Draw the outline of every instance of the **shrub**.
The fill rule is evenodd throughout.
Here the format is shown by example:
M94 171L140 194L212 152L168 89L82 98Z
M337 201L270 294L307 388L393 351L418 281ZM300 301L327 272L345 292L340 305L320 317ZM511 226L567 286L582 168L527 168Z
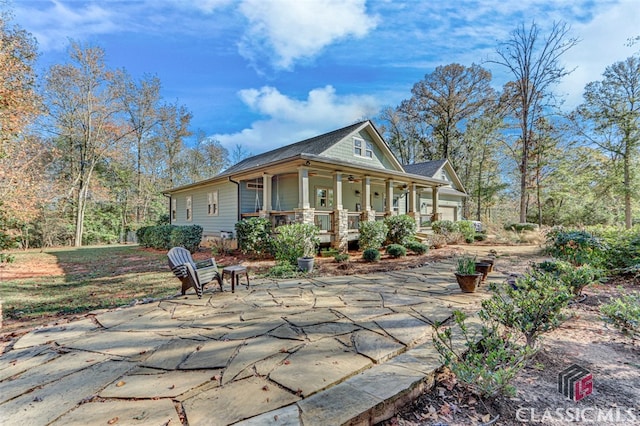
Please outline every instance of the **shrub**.
M334 258L337 263L344 263L349 261L350 257L350 255L346 253L341 253L343 254L336 254L334 257Z
M272 252L271 233L272 231L270 219L253 217L248 219L243 219L235 224L236 233L240 250L245 254L254 254L258 256L263 256Z
M429 248L428 246L419 242L415 241L410 241L406 244L406 248L414 253L418 255L422 255L427 253Z
M442 361L455 375L458 381L471 392L484 398L493 398L501 394L511 396L515 395L515 389L510 383L526 365L527 359L534 353L531 348L518 344L511 333L499 333L496 325L489 326L482 324L479 330L471 331L466 322L467 316L460 311L453 311L454 325L443 329L440 324L435 324L435 330L433 341ZM460 339L465 345L459 344ZM455 328L456 333L451 331Z
M589 263L597 267L605 266L607 246L603 240L586 231L578 230L566 231L560 230L556 230L549 233L547 237L547 252L554 257L567 261L577 266Z
M612 299L609 303L600 307L600 312L607 317L605 318L624 333L630 335L637 335L640 331L640 293L636 292L621 295L621 297Z
M529 231L535 231L539 228L537 224L529 223L509 223L511 224L506 224L504 225L504 229L508 231L520 232Z
M474 238L475 241L483 241L487 240L488 237L487 234L481 233L475 233L473 238Z
M369 248L363 251L363 259L368 262L377 262L380 260L381 256L379 250L373 248Z
M604 271L588 264L577 267L571 267L560 272L560 280L570 289L571 289L574 295L580 295L586 286L598 280L604 276Z
M292 265L288 262L279 262L274 266L265 274L267 277L278 278L293 278L298 276L297 268Z
M476 232L474 227L473 222L466 220L456 222L458 230L463 236L466 243L470 243L474 242L474 237Z
M406 256L406 248L402 245L396 244L392 244L386 247L386 253L390 255L391 257L396 258Z
M441 220L432 222L431 226L434 233L444 235L454 232L458 230L455 223L449 220Z
M415 219L407 215L397 215L395 216L389 216L384 219L384 222L388 229L387 236L387 242L390 244L400 244L402 245L414 238L417 230L417 225Z
M296 224L284 225L277 228L274 243L274 255L276 259L281 262L287 262L293 266L297 266L297 259L300 257L311 257L315 255L319 240L318 235L319 231L315 225L297 223Z
M491 288L493 293L491 297L483 301L479 314L482 319L495 321L512 330L518 331L524 335L527 346L533 348L541 334L554 329L559 326L564 319L563 310L567 305L572 296L570 290L552 274L538 272L534 272L517 279L514 286L507 284L492 284Z
M429 236L430 248L438 249L446 246L447 244L447 240L445 236L443 235L438 234L434 234Z
M379 249L387 238L388 228L384 221L361 221L359 225L359 245L360 249L365 250L369 248Z
M320 256L323 257L334 257L339 254L340 254L339 250L334 248L326 248L320 250Z
M198 225L177 226L171 225L162 225L158 226L152 226L142 227L135 232L140 246L164 250L168 250L173 247L181 246L193 253L199 248L202 237L203 228Z

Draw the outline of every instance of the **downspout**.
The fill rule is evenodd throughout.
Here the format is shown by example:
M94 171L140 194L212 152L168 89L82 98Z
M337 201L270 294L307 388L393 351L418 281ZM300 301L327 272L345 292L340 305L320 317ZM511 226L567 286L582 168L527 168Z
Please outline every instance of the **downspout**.
M241 214L240 209L241 211L240 194L240 185L238 181L234 181L230 175L228 178L229 182L230 182L236 185L237 189L237 200L236 204L237 208L237 221L239 222L241 219Z

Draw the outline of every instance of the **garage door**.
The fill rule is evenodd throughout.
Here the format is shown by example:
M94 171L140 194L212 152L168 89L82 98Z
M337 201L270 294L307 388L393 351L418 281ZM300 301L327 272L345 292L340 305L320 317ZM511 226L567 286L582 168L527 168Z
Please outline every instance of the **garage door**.
M456 221L457 217L456 213L457 207L441 206L440 205L439 210L440 211L442 220Z

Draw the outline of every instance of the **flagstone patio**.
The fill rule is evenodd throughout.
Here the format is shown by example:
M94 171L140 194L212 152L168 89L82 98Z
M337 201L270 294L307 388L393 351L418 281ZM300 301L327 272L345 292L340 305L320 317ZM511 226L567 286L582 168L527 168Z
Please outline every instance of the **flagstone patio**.
M432 324L448 319L455 308L473 313L487 295L485 283L476 293L461 293L453 275L454 263L448 260L409 270L375 274L274 281L253 279L250 289L240 286L235 293L214 291L214 285L199 300L194 293L161 301L93 314L80 321L34 330L18 340L10 351L0 356L0 413L3 424L48 425L124 424L255 425L309 425L372 424L390 417L394 410L433 384L433 372L441 365L432 343ZM506 278L499 267L489 275L488 281L502 281Z

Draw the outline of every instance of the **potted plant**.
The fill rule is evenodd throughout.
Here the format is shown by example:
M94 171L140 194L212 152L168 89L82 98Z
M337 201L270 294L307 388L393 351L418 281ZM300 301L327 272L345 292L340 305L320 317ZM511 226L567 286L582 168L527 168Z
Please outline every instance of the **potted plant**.
M457 259L457 268L455 273L456 279L462 291L467 293L474 292L479 284L483 273L476 272L476 258L468 256L463 256Z
M314 258L320 242L318 236L319 231L317 227L311 224L295 223L297 224L284 225L277 228L275 238L275 260L288 262L294 267L297 265L300 270L307 273L313 269Z

